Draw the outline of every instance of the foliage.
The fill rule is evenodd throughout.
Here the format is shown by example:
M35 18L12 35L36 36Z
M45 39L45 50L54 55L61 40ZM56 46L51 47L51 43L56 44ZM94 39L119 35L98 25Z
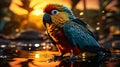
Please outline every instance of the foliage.
M33 7L29 7L30 3L30 0L21 0L21 1L23 5L16 4L18 5L18 6L22 8L27 10L29 14L33 9Z
M80 12L81 11L75 8L78 3L80 0L71 0L72 2L72 10L74 14L76 17L80 17L79 14Z
M15 28L14 25L16 24L11 24L17 21L14 21L15 16L14 18L15 14L14 16L13 11L12 13L9 9L10 3L11 5L11 0L3 0L5 1L0 1L0 33L5 34L7 34L10 33L8 34L12 33L11 29L12 30L11 28Z

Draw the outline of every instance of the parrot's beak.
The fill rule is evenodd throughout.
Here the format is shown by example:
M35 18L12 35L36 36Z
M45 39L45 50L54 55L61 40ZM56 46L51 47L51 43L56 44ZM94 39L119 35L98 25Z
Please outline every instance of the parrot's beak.
M46 23L51 24L52 23L51 16L49 14L45 13L43 17L43 22L46 27Z

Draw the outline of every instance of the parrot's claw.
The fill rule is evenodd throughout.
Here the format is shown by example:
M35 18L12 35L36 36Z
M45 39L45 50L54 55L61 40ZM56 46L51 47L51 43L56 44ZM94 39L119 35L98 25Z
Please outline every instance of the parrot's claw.
M58 56L54 55L53 57L47 60L48 63L49 61L49 63L53 61L55 61L53 62L59 61L63 59L63 56L59 55L61 56Z
M64 59L65 61L70 62L74 62L76 58L74 54L71 55L71 56Z
M63 55L58 56L54 55L54 57L50 59L48 59L48 63L49 62L55 61L53 62L59 61L63 61L70 62L74 62L76 60L76 56L73 54L70 56L63 57Z
M59 61L63 59L63 56L59 55L61 56L55 56L53 57L54 61Z

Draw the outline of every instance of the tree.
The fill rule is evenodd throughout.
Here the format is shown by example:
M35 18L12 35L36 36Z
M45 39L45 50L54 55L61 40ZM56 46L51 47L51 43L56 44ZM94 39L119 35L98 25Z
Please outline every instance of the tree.
M76 6L80 0L71 0L72 2L72 10L75 16L80 17L79 12L80 14L80 10L76 9Z
M11 22L11 20L13 16L13 13L9 10L9 7L11 3L11 0L3 0L3 1L0 1L0 33L2 33L2 34L9 34L4 32L8 32L8 29L11 29L11 28L8 28L6 31L5 28L7 28L7 26L6 25L9 24L9 22ZM8 26L10 26L8 25ZM11 25L11 24L10 24ZM9 33L10 33L10 32Z
M36 25L32 23L30 23L31 21L29 21L29 16L31 12L34 10L34 8L39 2L32 6L32 7L30 7L31 0L21 0L22 3L23 5L16 4L20 7L24 9L27 10L28 13L27 14L20 17L21 18L21 22L23 23L21 24L21 29L29 29L29 28L37 29L37 27L35 27ZM22 19L23 16L24 16L24 19ZM35 25L34 27L33 25ZM33 24L33 25L32 24Z
M5 1L0 1L0 31L2 31L6 23L6 21L4 20L4 16L5 17L7 12L9 11L8 7L10 6L11 0L3 0Z

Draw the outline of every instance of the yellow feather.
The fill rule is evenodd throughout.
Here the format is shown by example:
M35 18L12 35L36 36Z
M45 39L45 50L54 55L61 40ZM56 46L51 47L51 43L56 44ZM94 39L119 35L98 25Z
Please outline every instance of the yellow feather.
M65 12L60 12L59 14L53 15L51 16L52 20L52 23L56 26L60 28L63 27L64 23L69 20L68 14Z

